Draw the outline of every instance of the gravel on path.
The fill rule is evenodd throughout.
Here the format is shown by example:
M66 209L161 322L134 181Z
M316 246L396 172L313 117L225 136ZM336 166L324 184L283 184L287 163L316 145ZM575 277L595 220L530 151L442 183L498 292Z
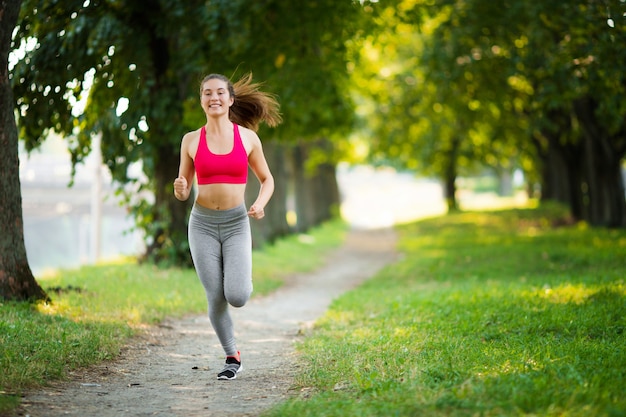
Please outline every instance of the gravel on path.
M394 230L388 229L352 230L343 246L334 252L323 267L313 272L291 277L285 286L268 296L254 297L243 308L231 310L235 324L237 342L242 354L243 370L234 381L218 381L215 376L223 366L223 354L207 316L193 316L178 320L168 320L148 330L126 347L117 360L72 373L69 380L56 382L47 387L25 395L17 415L36 417L79 416L117 417L124 416L201 416L206 417L227 415L231 417L256 416L272 406L298 393L294 386L294 379L300 365L294 345L328 308L333 299L363 282L396 259Z

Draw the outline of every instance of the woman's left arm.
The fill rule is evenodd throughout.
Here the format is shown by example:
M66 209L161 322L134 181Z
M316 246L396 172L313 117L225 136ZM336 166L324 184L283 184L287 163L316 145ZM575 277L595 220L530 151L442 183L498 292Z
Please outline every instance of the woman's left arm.
M260 183L260 188L259 193L255 201L249 208L248 213L252 218L260 219L264 217L264 208L269 201L274 191L274 180L264 154L261 142L258 136L252 131L248 131L246 135L249 141L251 151L248 155L248 160L250 167Z

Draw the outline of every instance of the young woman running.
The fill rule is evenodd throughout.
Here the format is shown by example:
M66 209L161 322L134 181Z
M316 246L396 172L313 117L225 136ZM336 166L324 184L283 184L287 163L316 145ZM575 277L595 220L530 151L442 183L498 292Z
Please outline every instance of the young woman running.
M227 306L241 307L247 302L252 292L252 244L249 217L260 219L264 217L264 208L274 192L274 180L264 155L261 142L256 132L260 121L274 127L281 122L278 103L272 95L259 90L259 84L253 84L250 73L233 85L227 77L219 74L212 74L204 77L200 87L200 103L206 115L206 125L183 136L181 146L179 173L174 182L174 196L183 202L189 198L195 175L197 182L197 195L189 218L188 235L191 254L196 272L205 290L208 303L208 315L226 356L226 364L216 378L224 380L233 380L242 369L241 357L235 341L233 323ZM260 191L254 203L246 209L244 196L249 166L260 183Z

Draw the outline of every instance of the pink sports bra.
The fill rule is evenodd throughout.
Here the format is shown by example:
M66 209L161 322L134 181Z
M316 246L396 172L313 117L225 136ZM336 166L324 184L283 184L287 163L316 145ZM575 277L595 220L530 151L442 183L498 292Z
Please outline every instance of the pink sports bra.
M233 148L229 154L215 154L211 152L208 146L206 138L206 129L204 125L201 129L199 142L194 162L198 184L200 185L220 183L237 184L244 184L247 182L248 168L248 157L240 136L238 125L233 123L234 133L234 139Z

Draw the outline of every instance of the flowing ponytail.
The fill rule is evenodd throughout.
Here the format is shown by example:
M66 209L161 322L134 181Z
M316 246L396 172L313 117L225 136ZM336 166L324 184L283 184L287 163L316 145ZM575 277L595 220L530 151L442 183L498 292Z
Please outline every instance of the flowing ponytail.
M265 122L268 126L272 127L276 126L282 122L282 118L279 110L280 106L275 95L261 91L261 83L252 83L252 73L248 73L234 84L225 76L218 74L209 74L201 81L200 90L205 82L211 79L219 79L227 83L230 95L234 98L234 102L229 111L229 117L232 122L250 129L257 131L260 123Z

